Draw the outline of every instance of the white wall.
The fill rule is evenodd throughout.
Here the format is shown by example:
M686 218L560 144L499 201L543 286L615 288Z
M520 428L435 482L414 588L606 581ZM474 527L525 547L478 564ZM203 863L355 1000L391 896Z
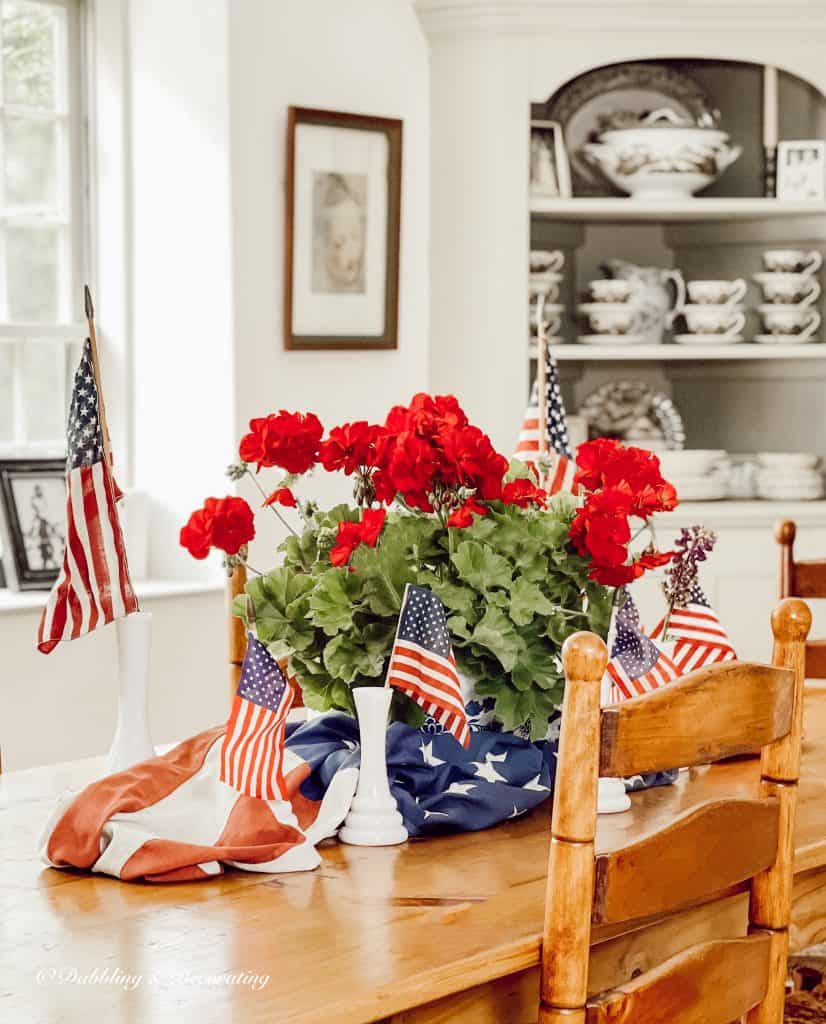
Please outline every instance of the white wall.
M409 0L235 0L229 6L233 262L235 317L236 432L242 434L250 417L283 408L314 411L326 426L359 418L375 419L428 384L429 270L429 81L426 43ZM399 324L399 349L386 351L286 352L283 347L283 238L286 111L290 104L401 118L404 122ZM265 532L253 555L265 565L272 562L272 548L279 529ZM347 496L348 487L318 480L313 490L321 496Z

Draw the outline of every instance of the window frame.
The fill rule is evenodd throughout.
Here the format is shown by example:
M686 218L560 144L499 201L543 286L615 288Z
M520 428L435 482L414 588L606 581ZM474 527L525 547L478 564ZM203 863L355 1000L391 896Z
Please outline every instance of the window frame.
M57 321L32 323L0 318L0 345L12 345L13 437L8 441L0 441L0 456L20 456L62 454L65 450L64 436L36 441L26 437L25 421L23 367L24 349L28 346L49 342L64 342L58 356L64 389L63 400L68 403L72 369L87 329L83 315L82 286L90 267L91 225L90 176L88 144L88 113L89 91L84 71L87 61L86 5L84 0L29 0L45 7L60 8L66 11L65 53L66 57L64 103L55 116L59 131L68 134L68 148L65 137L59 140L57 158L61 165L60 187L66 190L62 196L63 210L67 218L62 221L61 240L62 252L58 272L69 277L59 284ZM4 216L4 225L25 224L26 218ZM17 109L1 103L3 117ZM3 239L0 255L5 256L5 243Z

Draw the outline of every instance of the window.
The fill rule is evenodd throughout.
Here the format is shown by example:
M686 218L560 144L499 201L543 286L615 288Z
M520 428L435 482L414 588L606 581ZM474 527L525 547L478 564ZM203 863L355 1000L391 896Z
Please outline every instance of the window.
M0 0L0 453L27 454L59 452L65 448L65 413L69 386L85 329L81 324L82 282L86 237L82 180L82 122L80 106L80 22L78 0Z

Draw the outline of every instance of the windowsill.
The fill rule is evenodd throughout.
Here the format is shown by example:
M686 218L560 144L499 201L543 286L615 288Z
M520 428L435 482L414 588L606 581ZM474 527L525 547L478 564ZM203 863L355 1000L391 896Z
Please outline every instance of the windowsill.
M221 591L226 587L226 580L222 577L204 580L144 580L135 582L135 589L139 600L150 600L162 598L194 596ZM0 615L41 609L45 605L49 591L13 592L4 588L0 588Z

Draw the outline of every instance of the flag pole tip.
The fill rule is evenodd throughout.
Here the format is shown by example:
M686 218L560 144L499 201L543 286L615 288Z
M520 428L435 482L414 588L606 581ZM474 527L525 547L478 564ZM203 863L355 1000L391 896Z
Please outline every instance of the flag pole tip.
M84 285L84 294L85 314L88 319L93 319L94 315L94 308L90 290L88 285Z

